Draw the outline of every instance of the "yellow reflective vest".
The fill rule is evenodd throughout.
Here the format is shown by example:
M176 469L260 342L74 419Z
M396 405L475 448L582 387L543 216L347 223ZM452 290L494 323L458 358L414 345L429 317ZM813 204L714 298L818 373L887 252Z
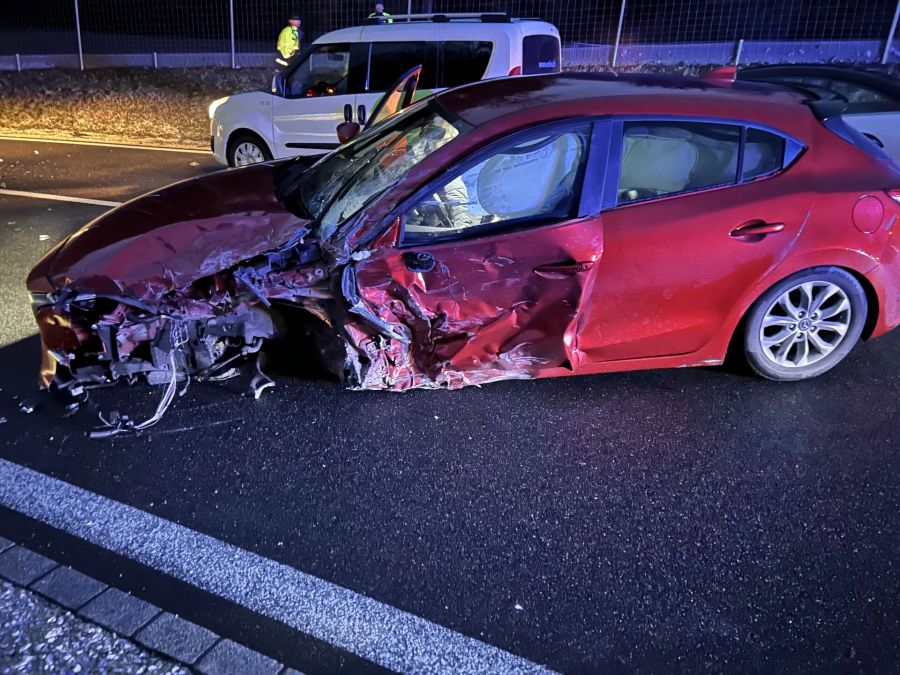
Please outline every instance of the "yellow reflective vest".
M368 19L378 18L382 20L378 23L383 23L392 24L393 22L392 16L388 12L384 12L379 16L377 13L373 12L369 15Z
M289 25L282 30L279 35L277 45L277 49L285 59L289 58L299 50L299 29Z

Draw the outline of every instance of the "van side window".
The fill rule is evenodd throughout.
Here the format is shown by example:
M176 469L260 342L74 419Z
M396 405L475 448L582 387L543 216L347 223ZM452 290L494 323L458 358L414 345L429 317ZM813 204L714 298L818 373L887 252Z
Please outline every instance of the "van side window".
M532 35L524 37L523 44L523 57L522 72L525 75L561 72L561 51L559 38L552 35Z
M287 77L285 84L285 93L291 97L300 97L330 95L340 95L348 93L348 84L350 68L350 44L323 44L314 47L303 62Z
M736 184L741 142L741 130L739 126L702 122L639 121L625 123L618 193L618 204L727 184Z
M484 76L489 64L493 51L493 43L488 41L445 41L443 45L442 77L440 86L449 88L468 83L479 81Z
M398 79L415 66L422 65L423 69L418 86L419 90L436 88L438 42L373 42L369 67L369 82L368 91L373 92L384 92L390 89Z

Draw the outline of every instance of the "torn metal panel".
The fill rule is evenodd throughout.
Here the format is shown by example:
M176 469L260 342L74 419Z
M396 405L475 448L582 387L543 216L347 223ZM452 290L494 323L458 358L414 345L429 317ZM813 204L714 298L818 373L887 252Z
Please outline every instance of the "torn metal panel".
M402 390L413 387L458 387L503 379L531 378L553 369L570 369L578 356L575 329L584 299L594 283L594 263L602 253L602 232L598 218L567 222L552 230L511 233L503 237L433 246L428 249L436 264L428 274L411 271L404 257L425 249L382 249L355 265L360 298L377 321L394 327L403 325L412 339L406 348L396 339L380 347L370 340L361 351L371 365L360 386ZM358 335L350 341L360 345Z

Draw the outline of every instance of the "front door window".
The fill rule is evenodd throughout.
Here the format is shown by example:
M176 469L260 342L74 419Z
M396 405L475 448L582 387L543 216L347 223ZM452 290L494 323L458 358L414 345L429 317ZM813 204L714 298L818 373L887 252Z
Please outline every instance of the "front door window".
M290 97L309 97L329 95L340 95L348 93L349 89L348 83L350 70L350 44L323 44L313 48L307 57L287 78L285 85L285 94Z
M477 232L545 222L561 221L574 216L580 193L580 176L589 144L591 124L586 124L575 128L543 132L505 145L480 161L440 184L404 214L403 245L413 245L463 236Z

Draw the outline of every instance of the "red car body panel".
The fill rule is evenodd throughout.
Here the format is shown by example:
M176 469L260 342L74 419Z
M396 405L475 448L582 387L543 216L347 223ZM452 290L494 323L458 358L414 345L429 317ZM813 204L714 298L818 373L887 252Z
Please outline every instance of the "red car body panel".
M754 301L775 283L798 271L821 265L841 266L857 275L872 296L870 336L880 335L900 323L900 275L896 227L900 208L885 191L900 187L900 173L824 127L794 94L773 88L658 78L591 78L554 76L493 80L445 92L429 103L475 126L414 166L403 178L367 205L347 232L320 244L323 262L286 269L271 262L297 253L289 243L303 240L307 223L286 211L273 197L274 165L259 166L188 181L118 208L53 251L36 267L28 282L32 292L47 292L47 278L56 286L123 296L195 318L211 317L280 299L295 302L326 323L343 340L351 387L400 390L416 387L457 387L503 379L721 363L742 318ZM398 209L416 192L479 149L516 131L556 120L630 117L670 117L765 125L797 140L805 149L785 171L753 181L594 211L563 222L420 246L402 247ZM41 332L48 349L68 351L87 339L57 311L39 310ZM784 224L780 231L761 237L734 236L736 228L754 222ZM428 252L438 263L430 272L410 271L407 255ZM131 349L139 331L131 325L119 346ZM210 295L209 284L223 286Z
M187 180L137 198L107 213L81 229L48 253L29 275L29 289L49 279L53 287L121 295L152 304L166 293L227 268L286 242L305 222L284 209L273 196L274 166L266 164L251 167L241 173L222 171L211 175Z

